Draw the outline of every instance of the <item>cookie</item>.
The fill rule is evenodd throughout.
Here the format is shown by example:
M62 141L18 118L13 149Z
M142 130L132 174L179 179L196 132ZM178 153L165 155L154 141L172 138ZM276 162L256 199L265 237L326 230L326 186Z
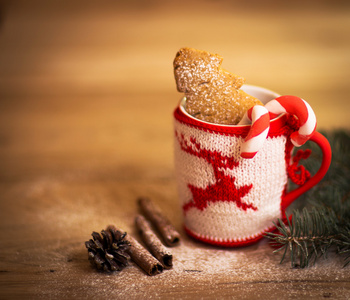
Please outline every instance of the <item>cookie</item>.
M182 48L177 53L173 63L177 90L184 93L186 98L186 111L193 116L201 120L213 123L231 125L236 125L241 119L246 111L251 107L257 104L263 105L259 100L247 94L240 89L246 79L231 73L221 68L223 58L216 54L212 54L206 51L197 50L192 48Z

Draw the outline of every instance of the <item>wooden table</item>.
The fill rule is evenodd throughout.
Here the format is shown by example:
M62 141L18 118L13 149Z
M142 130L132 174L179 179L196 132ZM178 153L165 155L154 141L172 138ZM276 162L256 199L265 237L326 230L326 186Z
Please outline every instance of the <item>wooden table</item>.
M350 18L348 1L335 1L328 5L326 1L282 3L278 1L251 1L246 4L235 4L230 1L180 1L169 3L162 1L77 1L63 4L59 1L4 1L0 2L1 13L0 44L0 256L0 299L34 299L41 298L64 299L216 298L263 299L299 298L350 298L350 268L342 268L342 260L332 255L307 269L292 269L288 262L279 265L280 255L274 255L266 241L246 248L234 249L215 248L195 242L182 231L182 223L174 176L172 145L173 141L172 112L181 96L176 90L172 70L172 61L179 47L188 46L219 53L224 57L224 67L246 78L247 83L268 87L282 94L293 94L307 99L317 114L319 129L350 128L349 123ZM112 223L136 236L133 219L137 212L136 199L140 196L149 196L166 214L182 235L182 245L173 249L174 268L151 278L133 264L122 272L110 275L98 273L90 267L84 243L93 231L99 231Z

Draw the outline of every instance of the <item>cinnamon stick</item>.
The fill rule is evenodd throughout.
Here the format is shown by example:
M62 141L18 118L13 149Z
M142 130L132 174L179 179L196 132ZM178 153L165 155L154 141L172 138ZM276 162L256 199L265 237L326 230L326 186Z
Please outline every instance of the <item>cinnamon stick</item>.
M142 239L150 251L153 255L155 257L160 261L164 268L169 269L173 267L172 260L172 254L162 243L157 236L153 231L148 221L142 216L138 215L135 220L136 227L140 234Z
M135 238L128 234L124 237L128 242L130 245L130 249L129 247L128 253L133 261L150 276L156 275L162 272L163 271L163 267L156 258L151 255ZM116 231L118 230L115 226L111 225L107 226L107 230L111 229ZM119 230L119 232L123 232L121 231Z
M180 243L180 235L173 226L170 222L161 212L158 207L153 204L150 199L145 197L138 198L138 203L140 207L142 212L146 217L156 228L159 232L165 244L170 247L175 246Z

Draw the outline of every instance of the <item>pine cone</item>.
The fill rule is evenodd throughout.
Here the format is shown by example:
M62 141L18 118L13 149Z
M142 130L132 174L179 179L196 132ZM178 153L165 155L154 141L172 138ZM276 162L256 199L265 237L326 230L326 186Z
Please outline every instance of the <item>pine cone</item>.
M85 242L85 245L88 250L88 257L91 264L99 270L104 271L120 271L128 265L129 256L127 252L130 246L127 240L125 239L126 233L122 233L111 226L109 226L106 230L102 230L100 235L98 232L93 232L92 235L93 239Z

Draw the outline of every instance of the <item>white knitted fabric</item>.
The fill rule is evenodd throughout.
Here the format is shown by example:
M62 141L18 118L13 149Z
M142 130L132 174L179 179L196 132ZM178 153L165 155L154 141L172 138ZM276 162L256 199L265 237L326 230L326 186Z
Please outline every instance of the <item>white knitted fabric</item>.
M236 136L210 132L175 120L175 164L178 186L179 197L184 211L185 228L199 238L215 242L230 243L245 241L253 239L272 228L272 222L282 217L281 208L281 198L287 183L285 152L286 137L282 135L277 137L268 137L266 142L253 159L244 159L240 157L240 147L244 139ZM205 198L209 187L216 187L222 189L240 190L245 185L246 193L239 199L240 205L236 200L228 199L214 200ZM207 158L202 157L204 153L218 153L221 160L220 166L215 162L209 162ZM194 189L203 196L201 207L194 203ZM222 180L218 178L218 174L231 182L221 187ZM230 168L225 158L233 159L237 164Z

